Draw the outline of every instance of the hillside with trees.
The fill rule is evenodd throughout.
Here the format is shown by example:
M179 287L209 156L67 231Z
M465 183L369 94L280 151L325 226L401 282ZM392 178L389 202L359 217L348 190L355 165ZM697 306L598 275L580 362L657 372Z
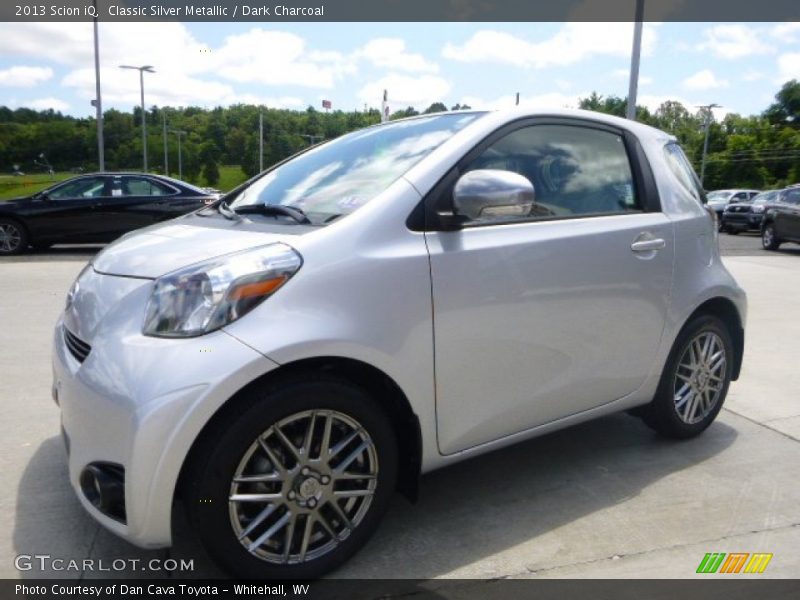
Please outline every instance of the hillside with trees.
M347 132L380 122L380 112L375 109L363 112L321 112L311 107L303 111L275 109L251 105L236 105L225 108L204 109L197 107L173 108L151 107L146 113L149 163L153 171L163 172L163 119L171 130L182 130L181 149L184 179L216 185L221 165L241 166L241 178L254 175L258 170L258 115L263 112L264 134L264 166L268 166L319 140L334 138ZM705 188L750 187L765 189L800 181L800 82L793 80L783 85L770 105L760 115L748 116L729 114L721 121L711 121L705 180ZM0 106L0 173L9 174L17 167L27 173L42 172L42 153L47 164L60 171L97 169L96 128L94 118L76 118L50 110L44 111ZM142 146L140 108L135 108L132 113L110 109L104 113L106 169L140 169ZM702 153L706 115L701 111L673 102L665 102L654 113L640 106L636 118L677 136L699 173ZM580 108L625 116L626 99L594 93L580 100ZM168 133L168 159L171 175L178 173L178 141L175 133ZM410 107L391 114L392 119L420 114ZM446 104L437 101L423 113L448 111ZM465 109L469 106L454 105L449 110Z

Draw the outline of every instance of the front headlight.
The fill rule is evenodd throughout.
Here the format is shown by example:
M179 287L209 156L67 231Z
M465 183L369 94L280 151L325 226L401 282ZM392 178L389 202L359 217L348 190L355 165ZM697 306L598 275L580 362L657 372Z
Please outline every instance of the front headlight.
M144 335L159 337L192 337L202 335L223 327L241 317L274 293L295 274L302 264L302 257L286 244L276 243L208 260L166 275L157 279L147 306L143 330Z

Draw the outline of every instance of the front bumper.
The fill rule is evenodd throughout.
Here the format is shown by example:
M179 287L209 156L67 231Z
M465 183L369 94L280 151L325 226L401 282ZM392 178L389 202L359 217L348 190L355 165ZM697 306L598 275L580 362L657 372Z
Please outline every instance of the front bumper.
M740 230L760 230L763 220L763 213L723 213L722 220L722 224L724 228Z
M63 432L68 445L70 481L86 511L112 532L141 547L153 548L171 546L171 513L175 489L182 466L194 441L218 408L246 384L275 368L276 364L223 331L192 339L170 340L141 336L142 311L151 285L145 283L123 298L92 327L91 350L83 362L79 362L65 343L63 316L56 325L53 341L53 391L60 407ZM81 489L81 474L88 465L99 462L120 465L124 470L125 520L121 521L101 512Z

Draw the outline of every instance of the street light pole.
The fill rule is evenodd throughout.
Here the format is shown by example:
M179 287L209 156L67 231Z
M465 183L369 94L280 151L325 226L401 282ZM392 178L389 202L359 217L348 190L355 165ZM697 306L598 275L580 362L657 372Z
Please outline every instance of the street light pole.
M179 179L183 180L182 171L182 164L181 141L181 135L188 133L183 130L172 129L171 131L176 134L178 143L178 161L179 175Z
M103 112L102 111L101 90L99 60L99 51L98 20L96 16L93 19L94 55L95 74L96 84L96 92L94 104L96 108L97 144L98 148L98 168L99 172L103 172L105 167L104 156ZM97 0L94 0L93 4L95 11L97 15Z
M259 172L263 172L264 167L263 166L263 112L259 112Z
M635 12L634 35L631 62L628 97L626 116L628 120L636 120L636 105L638 89L638 84L642 35L644 4L644 0L637 0Z
M702 187L704 184L704 179L708 146L710 125L713 115L711 109L721 107L720 105L713 103L708 105L701 106L697 107L704 111L704 127L705 131L701 167L700 182Z
M163 131L162 135L163 139L164 155L164 174L169 177L168 158L168 143L167 128L166 113L163 107L162 109L162 117Z
M131 69L138 70L140 75L141 112L142 110L141 118L143 142L143 171L148 172L147 155L147 145L146 122L146 118L144 98L144 89L143 76L144 72L156 73L151 65L147 65L139 67L127 65L120 65L120 68L125 69Z

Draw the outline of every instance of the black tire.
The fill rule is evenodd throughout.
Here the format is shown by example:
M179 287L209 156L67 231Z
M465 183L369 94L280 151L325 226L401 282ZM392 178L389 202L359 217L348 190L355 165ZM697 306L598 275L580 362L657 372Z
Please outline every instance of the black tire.
M723 405L730 383L733 371L734 355L732 339L725 323L715 316L707 315L699 315L686 324L677 338L670 353L655 395L651 403L641 408L640 415L646 424L660 434L672 438L684 439L699 435L713 422ZM677 371L681 362L693 341L707 334L714 334L724 350L725 364L721 371L725 373L718 394L713 399L713 403L708 412L695 422L689 422L679 414L676 397L678 382ZM684 410L688 411L690 406L688 402Z
M728 228L726 232L732 235L738 235L740 232L740 230L735 228Z
M775 234L774 225L771 223L767 223L763 228L761 233L762 245L764 249L772 251L778 250L782 242Z
M6 218L0 218L0 256L7 256L21 254L27 249L29 241L28 233L26 229L22 224L15 220Z
M193 453L185 481L184 495L189 521L209 554L222 569L239 578L296 580L317 578L340 566L363 546L377 528L395 488L397 476L397 443L392 425L378 404L366 392L346 381L333 377L308 374L302 378L295 378L244 392L232 410L223 413L203 435L199 448ZM360 516L347 515L355 525L351 530L338 517L326 518L324 525L333 529L323 530L319 519L310 528L318 538L334 545L327 552L293 564L279 564L254 555L244 545L247 541L255 543L282 510L282 518L290 515L294 542L289 543L289 551L297 559L304 540L296 540L297 530L303 536L308 517L303 517L309 506L300 506L308 477L297 472L290 483L248 484L266 486L255 491L281 494L277 509L241 543L235 533L233 521L249 510L250 505L237 504L235 510L228 509L233 477L242 464L258 460L267 465L256 473L274 472L263 446L264 440L280 440L271 427L296 415L317 409L329 412L314 413L324 420L331 411L345 416L362 427L373 444L377 467L374 492ZM335 514L331 499L319 496L317 513L328 515ZM312 441L324 436L325 420L316 426L310 425ZM275 548L260 546L255 550L265 554L286 552L285 539L282 546ZM284 444L285 454L277 462L289 466L292 454ZM322 456L322 442L307 454ZM243 528L257 520L256 516L248 516ZM344 538L337 542L328 534L334 532ZM330 494L341 482L327 486ZM288 525L276 530L288 534ZM343 500L345 512L351 500ZM260 504L251 511L260 511L264 505ZM264 543L271 544L275 533ZM318 482L326 483L324 474ZM243 521L236 521L241 531ZM261 446L252 447L258 439ZM335 479L333 467L329 472ZM293 468L300 469L299 461Z

